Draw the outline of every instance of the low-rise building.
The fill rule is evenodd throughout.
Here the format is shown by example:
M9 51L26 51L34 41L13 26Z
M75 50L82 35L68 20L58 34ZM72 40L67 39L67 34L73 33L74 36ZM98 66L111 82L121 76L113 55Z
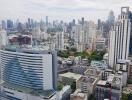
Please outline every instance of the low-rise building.
M94 68L100 69L104 69L108 68L108 66L105 61L91 61L91 67Z
M89 95L93 93L97 82L98 81L96 77L91 77L83 76L78 80L77 80L76 84L76 88L81 90L81 92L86 93Z
M123 89L123 93L126 94L131 94L132 92L132 84L128 84L126 88L125 86Z
M59 75L59 81L63 83L64 84L68 84L69 85L74 82L76 82L79 78L80 80L80 78L82 75L70 72L66 72L68 73L60 74Z
M57 94L57 100L69 100L71 91L71 89L70 85L67 85L63 87L61 91L57 91L56 96Z
M84 75L84 73L88 68L88 66L75 65L77 66L72 66L72 72L75 73Z
M113 100L121 100L122 94L122 81L120 76L117 76L113 74L110 74L108 77L108 79L106 81L102 80L99 81L96 86L95 93L96 100L102 100L106 99Z
M122 92L123 94L122 93L122 98L125 97L126 99L127 100L132 100L132 84L128 84L127 87L124 87Z
M81 92L81 90L77 89L74 93L70 95L70 100L87 100L87 94Z
M113 73L113 70L109 69L105 69L102 73L102 78L100 79L105 80L107 80L108 76Z
M94 68L89 68L84 72L85 76L90 76L97 77L98 80L101 79L102 71Z
M129 63L127 74L128 72L128 77L131 81L132 79L132 62Z

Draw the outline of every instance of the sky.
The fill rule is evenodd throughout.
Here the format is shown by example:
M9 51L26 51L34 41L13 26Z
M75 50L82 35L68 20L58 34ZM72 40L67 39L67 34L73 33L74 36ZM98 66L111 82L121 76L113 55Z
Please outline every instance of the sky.
M5 19L12 19L14 20L18 19L23 21L27 20L28 17L32 18L36 20L40 20L41 19L45 20L45 16L49 16L49 20L59 20L70 21L73 19L79 19L84 16L85 20L92 20L97 21L97 19L99 19L106 20L111 9L112 10L113 10L116 17L120 12L120 8L123 6L129 6L131 10L132 6L132 0L0 0L0 20Z

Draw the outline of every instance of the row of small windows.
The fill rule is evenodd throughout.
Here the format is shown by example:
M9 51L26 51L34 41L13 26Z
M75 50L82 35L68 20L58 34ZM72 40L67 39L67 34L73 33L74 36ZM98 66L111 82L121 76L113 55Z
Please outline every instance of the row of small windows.
M18 79L10 77L9 79L3 80L9 82L9 83L12 82L16 82L13 84L18 84L16 83L22 84L24 84L27 85L25 84L30 85L34 84L37 85L42 85L44 83L40 81L29 81L28 79L26 80Z
M22 57L16 56L9 56L11 55L5 56L1 55L1 58L11 59L15 57L17 57L19 59L32 60L37 61L41 61L43 59L41 59L37 58L39 59L35 58L35 56L31 58Z
M15 66L15 64L26 65L24 64L32 66L38 65L35 67L39 66L37 67L42 68L41 66L43 65L40 63L39 64L37 63L23 62L18 63L20 62L14 62L10 64L12 64L14 63ZM6 60L2 60L3 64L9 64L10 61Z
M10 57L18 56L18 57L25 57L25 58L27 57L27 58L34 58L34 59L36 58L36 59L42 59L42 56L30 56L25 54L25 55L21 55L22 54L0 53L2 56L10 56ZM34 58L34 57L36 57Z
M33 79L28 78L18 77L16 75L16 77L12 75L8 78L11 80L17 80L18 81L19 79L19 82L25 81L26 82L31 82L36 83L34 82L38 83L41 83L42 85L42 80L37 78L31 78ZM5 77L5 79L6 79L6 78Z

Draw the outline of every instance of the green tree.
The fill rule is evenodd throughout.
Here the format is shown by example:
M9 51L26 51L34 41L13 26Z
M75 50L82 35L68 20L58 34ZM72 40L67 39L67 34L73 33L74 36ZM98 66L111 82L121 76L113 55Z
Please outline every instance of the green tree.
M76 48L70 48L70 51L75 52L73 53L77 52L77 49Z
M103 60L103 58L104 52L101 52L93 51L89 56L88 58L90 62L93 60Z
M58 89L59 91L63 89L63 84L62 83L58 83L57 87L57 91Z
M72 82L70 86L71 86L72 91L73 93L76 89L76 82Z
M93 95L95 94L91 94L88 98L88 100L96 100L95 96Z
M122 100L128 100L128 95L126 94L122 94Z

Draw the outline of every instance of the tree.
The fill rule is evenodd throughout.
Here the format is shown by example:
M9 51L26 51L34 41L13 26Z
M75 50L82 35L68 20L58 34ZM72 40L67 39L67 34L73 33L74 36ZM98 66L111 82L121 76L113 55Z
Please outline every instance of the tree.
M70 51L75 52L73 53L77 52L77 49L76 48L71 48Z
M69 54L69 52L65 51L58 51L58 56L61 57L68 58Z
M93 95L95 94L91 94L88 98L88 100L96 100L95 96Z
M93 51L89 56L88 58L90 62L93 60L103 60L103 58L104 52L101 52Z
M59 91L63 89L63 84L62 83L58 83L57 87L57 91L58 89Z
M72 92L74 92L76 89L76 82L72 82L71 85Z
M128 100L128 95L126 94L122 94L122 100Z

